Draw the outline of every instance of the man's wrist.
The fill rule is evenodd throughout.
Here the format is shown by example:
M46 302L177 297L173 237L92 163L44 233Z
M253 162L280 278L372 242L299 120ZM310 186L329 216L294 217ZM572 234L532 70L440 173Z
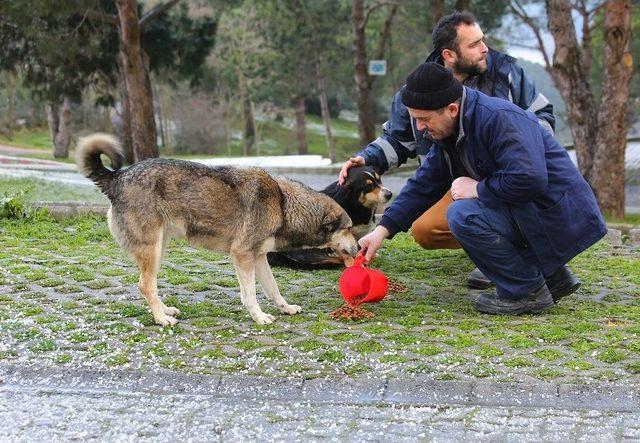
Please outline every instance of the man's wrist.
M385 238L389 237L390 233L390 232L385 226L379 225L374 229L384 238Z

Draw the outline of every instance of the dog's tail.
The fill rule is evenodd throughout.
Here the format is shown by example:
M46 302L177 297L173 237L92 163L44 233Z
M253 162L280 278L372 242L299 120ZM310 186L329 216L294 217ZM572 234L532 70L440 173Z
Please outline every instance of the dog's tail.
M79 171L98 185L103 192L111 199L113 194L113 181L115 176L115 172L122 167L125 157L120 143L115 137L108 134L100 133L96 133L80 139L76 153L76 161ZM100 157L102 153L110 159L112 169L106 169Z

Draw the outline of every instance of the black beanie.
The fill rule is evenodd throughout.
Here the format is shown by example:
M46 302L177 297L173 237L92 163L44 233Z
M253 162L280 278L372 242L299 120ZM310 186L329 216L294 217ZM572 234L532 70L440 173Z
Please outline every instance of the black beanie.
M437 63L431 62L420 64L407 78L406 83L401 92L402 103L409 108L425 110L435 110L443 108L461 98L462 94L462 85L447 68Z

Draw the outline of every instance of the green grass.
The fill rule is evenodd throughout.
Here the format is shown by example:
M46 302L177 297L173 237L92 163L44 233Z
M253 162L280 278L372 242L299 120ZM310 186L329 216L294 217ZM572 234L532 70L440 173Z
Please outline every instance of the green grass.
M95 186L84 186L72 185L31 178L16 178L0 177L0 189L10 195L15 195L18 191L25 190L29 191L23 196L26 202L44 201L67 202L80 202L102 204L107 204L109 199Z
M610 223L623 224L640 225L640 214L635 213L637 214L625 214L624 218L620 219L621 218L605 217L607 222Z
M583 371L591 369L595 366L594 365L584 360L572 360L567 362L566 361L565 366L571 369L578 371Z
M342 351L336 350L330 350L320 354L316 359L321 362L338 363L345 359L345 355Z
M71 355L67 354L59 354L61 355L57 355L54 359L54 362L59 364L63 364L70 363L73 359Z
M260 155L275 155L294 154L298 153L295 129L286 127L282 124L274 121L259 122L259 143ZM332 133L334 140L336 156L337 161L344 160L350 157L360 146L358 135L357 123L332 118ZM312 115L307 115L307 142L309 154L314 154L328 157L322 119ZM242 143L239 139L231 142L231 156L242 156ZM211 157L206 155L198 154L183 155L167 154L171 157L185 159ZM226 146L219 146L214 148L218 155L228 155L228 150ZM242 121L238 121L236 129L241 130ZM257 155L256 149L252 149L249 154ZM161 156L165 156L162 149Z
M310 352L323 347L324 345L323 343L317 340L313 339L309 339L297 343L293 346L298 349L302 352Z
M298 154L297 141L295 129L274 121L262 121L258 123L260 155L271 155ZM11 146L41 149L42 153L29 153L25 157L53 160L52 149L48 128L25 128L15 132L13 139L9 140L5 137L0 137L0 143ZM359 147L357 123L338 119L332 119L332 133L334 140L336 161L344 160L351 156ZM307 115L307 142L309 154L328 156L322 119L317 116ZM166 157L188 159L213 157L210 155L199 154L181 155L169 153L165 148L160 147L160 157ZM230 156L242 156L242 140L232 140ZM215 146L211 148L219 155L225 156L229 154L227 146ZM74 163L74 149L72 145L69 159L54 159L60 161ZM235 124L234 128L241 131L243 122L239 120ZM258 155L257 149L252 149L250 155Z
M170 242L160 276L160 295L166 304L182 310L177 327L157 327L137 287L138 274L135 263L112 239L103 216L57 220L40 216L22 220L0 220L0 277L4 284L0 300L0 349L7 350L0 358L36 363L42 360L52 363L102 368L127 365L144 370L161 367L179 371L213 374L240 372L255 375L308 377L378 375L426 374L437 379L484 378L494 380L533 378L561 383L582 380L626 381L640 371L640 286L636 270L638 254L629 248L613 252L607 244L599 244L570 263L583 282L581 290L539 316L488 316L475 312L463 279L473 266L462 251L423 251L404 233L387 242L373 266L409 286L407 293L393 294L378 304L367 306L376 317L356 322L333 320L329 314L343 303L336 286L340 270L301 273L280 268L273 270L285 298L304 307L301 315L283 316L259 290L262 309L277 316L273 325L256 326L242 305L230 262L223 256L187 246L182 242ZM191 285L198 280L215 289L195 293ZM217 288L216 281L233 280L234 284L227 292Z
M529 359L521 356L517 356L503 361L504 365L510 368L520 368L532 366L535 364Z
M9 139L5 136L0 136L0 143L10 146L32 148L42 148L44 152L46 150L52 151L52 146L49 129L45 127L41 127L39 128L24 128L14 131L12 139Z

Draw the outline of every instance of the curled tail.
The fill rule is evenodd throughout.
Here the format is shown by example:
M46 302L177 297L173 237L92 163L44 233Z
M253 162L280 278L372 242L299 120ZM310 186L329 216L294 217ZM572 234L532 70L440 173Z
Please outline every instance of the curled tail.
M122 148L118 140L114 137L108 134L96 133L80 139L76 153L76 161L79 171L98 185L102 191L111 199L113 195L113 181L115 177L115 172L123 166L124 156ZM104 166L100 157L101 153L105 155L110 159L113 170L108 169Z

